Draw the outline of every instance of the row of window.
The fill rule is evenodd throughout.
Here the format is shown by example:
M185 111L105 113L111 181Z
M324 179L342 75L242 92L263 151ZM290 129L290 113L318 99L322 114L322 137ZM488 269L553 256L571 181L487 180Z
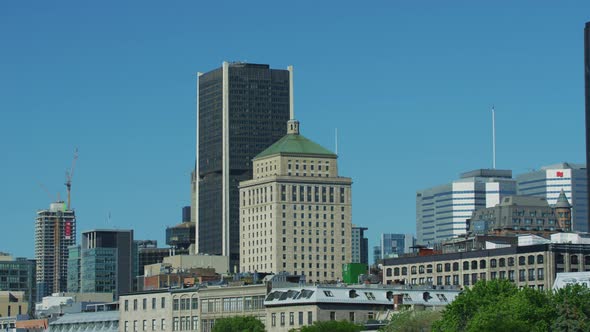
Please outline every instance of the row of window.
M441 276L437 276L435 281L432 277L411 278L410 283L414 285L429 285L446 286L451 285L460 286L458 285L468 286L474 284L479 280L486 280L486 272L481 272L479 273L463 274L463 281L461 285L460 280L460 275L458 274ZM522 269L518 270L518 282L533 281L544 281L544 268L530 268L528 269ZM513 282L517 281L515 277L516 270L509 270L507 271L494 271L490 272L490 279L507 279Z
M304 326L304 312L300 311L297 314L297 326ZM282 326L286 326L286 313L282 311L279 315L280 319L279 323L281 327ZM289 326L295 326L295 312L289 312ZM272 312L271 317L271 326L276 328L277 324L277 314ZM307 325L313 324L313 312L308 310L307 315Z
M167 331L166 320L162 318L159 322L155 319L151 319L151 331L155 331L157 330L162 331ZM132 322L128 321L124 321L124 332L138 332L140 327L139 326L139 321L137 320L133 320ZM148 320L143 320L141 326L141 331L148 331ZM130 330L130 324L132 324L132 330ZM194 317L197 318L197 316Z
M148 308L148 300L147 298L143 298L141 304L141 310L147 310ZM151 309L154 310L157 308L157 298L153 297L151 299ZM159 308L164 309L166 305L166 301L164 296L160 298L160 303ZM138 299L134 299L133 302L133 306L132 310L137 312L138 308ZM124 311L129 311L129 300L125 298L124 303Z
M479 260L465 261L462 264L463 270L485 269L487 265L487 261L483 259L478 261ZM490 259L490 268L502 267L515 265L515 257L507 257L509 258ZM459 261L452 263L436 264L436 272L440 273L441 272L459 271L460 267ZM433 264L426 264L428 265L411 266L410 271L411 274L433 273ZM386 269L386 276L392 276L407 275L408 273L408 267L398 267ZM518 257L518 265L530 265L535 264L535 255L530 255L528 256L522 256ZM544 256L540 254L536 256L536 264L544 264ZM590 256L587 256L589 263L590 261Z

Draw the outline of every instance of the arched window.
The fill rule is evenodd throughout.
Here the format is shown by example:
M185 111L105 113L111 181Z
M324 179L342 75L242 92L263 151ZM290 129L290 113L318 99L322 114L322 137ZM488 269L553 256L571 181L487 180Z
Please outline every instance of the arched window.
M496 268L497 266L497 260L495 259L491 259L490 262L490 267L492 268Z
M579 262L578 255L571 255L570 258L570 262L571 264L575 264L575 265L579 264Z
M477 260L473 260L471 263L471 269L477 269Z
M432 273L433 266L431 265L433 264L428 264L426 268L426 272L428 273Z
M400 271L399 267L395 267L397 268L394 268L394 276L398 276L400 275Z
M499 261L499 267L504 267L506 266L506 262L505 258L500 258Z
M451 270L451 264L449 263L445 263L444 267L444 271L446 272L450 272Z
M508 266L514 266L515 262L515 261L514 257L509 257L508 260Z
M470 262L467 261L463 262L463 270L469 270L469 263Z
M388 277L392 276L392 270L391 268L387 268L386 271L386 276Z
M535 259L534 255L529 255L527 258L527 264L531 265L535 263Z
M425 270L424 271L424 267L425 266L421 265L419 267L419 273L422 274L423 274Z
M458 262L454 262L453 265L453 271L458 271L459 269L459 264Z
M417 272L417 268L416 266L412 266L411 269L411 274L416 274Z
M486 261L484 260L480 260L479 264L479 268L481 269L485 269L486 267Z
M402 267L401 272L402 275L407 275L407 267Z
M537 256L537 264L543 264L544 262L544 256L540 254L538 255Z
M519 256L519 265L524 265L526 264L526 260L525 256Z

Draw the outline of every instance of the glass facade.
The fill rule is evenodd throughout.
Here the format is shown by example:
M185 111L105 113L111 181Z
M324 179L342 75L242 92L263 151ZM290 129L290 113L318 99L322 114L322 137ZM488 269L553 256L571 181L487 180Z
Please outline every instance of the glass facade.
M29 311L33 310L36 299L36 282L35 278L36 268L35 261L24 258L18 258L14 260L0 260L0 290L7 291L25 291L25 297L29 303Z
M198 117L199 147L198 176L199 186L198 237L199 253L222 254L224 241L222 237L223 227L223 145L227 144L229 170L227 191L229 199L229 222L230 266L239 266L239 182L252 178L252 158L286 134L286 124L289 118L289 71L270 69L268 65L235 63L228 66L227 98L228 102L228 131L224 138L223 125L223 69L220 68L199 76L199 112Z

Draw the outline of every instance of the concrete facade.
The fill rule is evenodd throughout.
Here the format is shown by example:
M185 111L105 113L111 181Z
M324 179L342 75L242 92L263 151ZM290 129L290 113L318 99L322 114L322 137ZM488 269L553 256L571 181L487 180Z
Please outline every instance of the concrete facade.
M124 295L120 297L120 320L119 331L123 332L142 331L195 331L210 332L216 320L223 317L244 316L254 316L265 323L264 299L266 292L266 284L244 286L214 286L203 288L197 288L170 290L164 290Z
M570 163L561 163L557 164L544 166L539 170L526 173L517 176L518 195L535 196L545 198L550 205L555 205L562 189L564 191L567 198L572 207L571 211L572 215L572 230L579 232L589 232L588 223L588 189L586 165L582 165Z
M590 244L582 243L569 243L568 239L562 243L535 244L524 246L512 246L500 248L430 255L426 256L415 256L386 259L384 263L384 283L389 284L403 283L413 285L431 285L439 287L451 286L469 287L479 280L508 279L520 287L528 287L543 290L550 289L553 285L557 273L564 272L590 271Z
M481 169L461 174L461 178L448 184L422 190L416 193L416 227L417 245L435 245L455 236L466 234L466 221L475 210L494 206L500 202L503 197L516 194L516 181L512 179L512 172L508 170L488 169Z

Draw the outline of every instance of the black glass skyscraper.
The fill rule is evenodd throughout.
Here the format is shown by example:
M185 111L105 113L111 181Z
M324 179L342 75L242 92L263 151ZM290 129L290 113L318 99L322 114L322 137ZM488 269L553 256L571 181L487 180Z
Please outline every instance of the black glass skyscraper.
M584 63L585 85L585 104L586 126L586 165L588 177L588 188L590 188L590 122L590 22L587 22L585 27L584 34ZM590 208L590 195L588 195L588 205ZM587 224L589 224L588 228L590 231L590 219Z
M196 210L196 245L199 253L220 254L230 256L230 271L234 272L234 267L239 266L239 182L252 178L252 158L286 134L285 124L289 119L289 71L272 69L268 65L224 62L222 67L198 76L198 132L197 151Z

